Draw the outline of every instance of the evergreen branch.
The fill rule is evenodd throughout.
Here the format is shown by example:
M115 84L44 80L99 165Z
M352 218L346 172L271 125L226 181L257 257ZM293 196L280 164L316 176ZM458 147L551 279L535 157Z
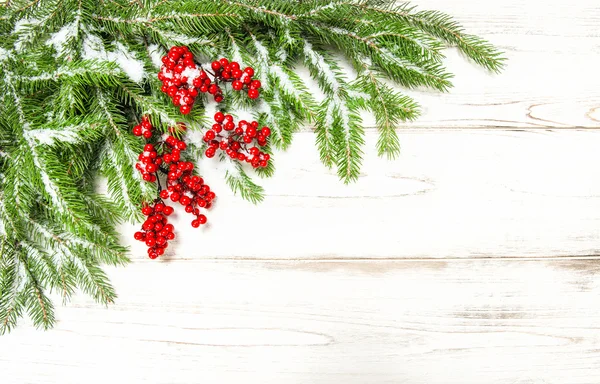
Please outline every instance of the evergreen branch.
M93 15L94 18L99 20L115 22L115 23L138 24L150 24L161 21L168 20L177 20L187 18L207 18L211 17L215 18L222 17L227 17L238 18L239 15L231 13L214 13L212 14L182 14L166 16L162 16L153 18L143 19L124 19L113 17L108 17L97 15Z
M26 311L38 327L47 328L54 322L53 306L46 296L56 290L66 302L77 288L103 303L113 302L116 296L100 264L126 264L126 248L119 245L115 225L125 219L140 221L139 203L155 199L156 192L133 167L144 144L130 133L131 126L148 114L154 126L166 133L180 122L188 125L186 162L206 147L199 133L207 124L204 93L197 99L190 115L183 116L163 92L155 73L167 48L173 45L188 45L199 64L225 57L254 68L262 84L261 100L251 100L242 92L226 91L222 111L249 113L272 130L268 146L262 149L272 156L272 148L285 149L291 144L294 133L307 123L313 123L320 158L326 166L333 167L345 183L359 178L365 137L358 111L369 110L374 114L379 132L377 147L378 154L394 157L401 151L396 128L419 115L419 104L385 82L390 79L407 88L426 87L444 91L451 86L449 74L443 64L443 47L454 46L475 63L496 72L505 64L500 53L486 41L466 33L456 21L438 11L417 11L414 7L389 0L306 0L295 2L280 0L43 0L12 0L9 7L0 7L0 218L0 333L9 332ZM255 203L262 200L265 192L246 172L247 167L221 156L229 165L224 178L234 192ZM294 66L302 61L325 96L319 103ZM350 61L358 77L349 79L339 64L339 52ZM106 176L109 197L94 193L97 175ZM274 174L273 161L255 171L260 178Z
M239 193L243 198L255 204L261 202L264 198L264 189L253 182L251 178L245 173L242 167L239 163L235 163L226 172L225 178L226 182L235 194Z
M465 34L461 26L453 20L450 16L438 11L422 11L415 13L411 12L415 9L406 4L395 7L391 7L388 9L369 5L369 1L365 1L363 4L359 5L363 10L371 10L380 13L391 15L399 19L407 22L420 28L434 36L443 40L448 43L456 46L468 57L480 65L494 72L498 72L502 70L505 60L497 50L492 45L473 35Z
M355 83L357 87L366 91L371 95L369 106L375 115L380 135L377 144L378 154L381 156L385 154L390 160L400 154L400 147L396 129L399 121L414 120L419 115L418 105L409 97L399 95L386 85L379 80L376 75L370 67L370 61L366 58L362 58L361 62L362 68L362 73Z

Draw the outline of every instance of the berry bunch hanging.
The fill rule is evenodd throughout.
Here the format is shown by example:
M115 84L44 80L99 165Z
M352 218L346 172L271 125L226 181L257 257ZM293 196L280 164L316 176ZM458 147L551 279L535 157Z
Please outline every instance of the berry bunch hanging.
M143 203L142 212L147 218L142 225L142 230L134 234L134 239L145 242L148 247L148 254L151 260L163 255L168 245L168 241L175 238L173 225L168 222L168 217L174 212L173 208L165 203L165 199L181 204L186 212L194 215L191 225L195 228L207 223L207 218L200 209L210 209L216 196L200 175L194 174L194 166L192 162L182 160L182 151L187 150L187 143L170 134L165 138L155 135L149 116L144 116L141 122L133 128L133 135L146 138L144 150L138 157L138 162L135 166L145 181L157 184L157 198L150 203ZM213 72L204 69L194 61L194 57L187 46L173 46L162 59L163 63L157 77L163 84L161 90L172 98L173 103L185 115L190 113L199 92L211 94L216 102L223 102L223 93L219 83L231 83L234 90L247 92L249 99L255 99L260 95L261 81L253 79L254 69L250 67L241 70L239 63L223 58L210 64ZM271 132L268 127L258 128L259 124L255 121L249 122L241 120L236 127L232 116L217 112L214 117L216 123L204 134L204 141L209 145L204 154L209 158L214 157L217 149L221 149L233 160L249 162L254 168L267 167L270 157L268 153L261 151L258 147L265 147ZM185 132L187 127L180 123L179 130ZM161 178L165 180L166 189L161 183ZM171 127L168 132L172 133L176 130ZM255 142L257 146L250 146Z
M211 63L211 67L214 72L203 68L194 61L194 57L187 46L173 46L162 59L163 64L157 77L162 83L161 91L170 96L174 105L179 107L181 113L185 115L190 113L194 102L199 93L208 93L212 95L215 101L219 103L223 101L223 91L219 84L232 82L232 88L237 91L246 91L250 99L255 99L259 97L261 85L261 81L253 79L254 71L253 67L247 67L242 71L239 64L234 61L230 62L226 57Z
M243 162L249 162L254 168L263 167L267 167L270 156L268 153L263 152L258 148L266 146L267 140L271 133L269 127L263 127L258 131L259 125L257 121L248 122L242 119L236 126L231 115L225 115L221 112L217 112L214 116L215 123L210 130L206 132L203 139L209 146L205 153L208 158L214 157L218 149L223 150L230 158ZM258 146L250 146L252 142L256 142Z

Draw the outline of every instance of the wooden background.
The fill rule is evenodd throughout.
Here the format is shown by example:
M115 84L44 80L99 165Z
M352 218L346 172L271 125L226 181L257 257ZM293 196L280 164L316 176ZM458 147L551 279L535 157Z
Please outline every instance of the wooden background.
M369 128L363 174L358 183L346 187L319 163L312 132L299 133L291 150L278 156L276 177L265 182L267 201L255 207L231 195L213 162L202 165L220 200L209 216L210 226L200 231L190 228L186 217L179 226L181 240L168 258L155 262L146 259L141 244L132 246L133 264L109 272L120 296L107 310L82 295L57 310L58 324L54 330L40 333L24 321L12 334L0 338L0 380L4 383L419 383L528 383L600 383L600 5L597 0L545 1L418 0L415 4L452 13L470 32L482 35L506 51L509 66L501 76L492 76L464 61L455 51L448 51L448 66L456 75L451 94L410 92L426 109L420 121L399 128L403 156L391 163L375 155L376 130ZM123 242L131 245L132 226L125 226Z

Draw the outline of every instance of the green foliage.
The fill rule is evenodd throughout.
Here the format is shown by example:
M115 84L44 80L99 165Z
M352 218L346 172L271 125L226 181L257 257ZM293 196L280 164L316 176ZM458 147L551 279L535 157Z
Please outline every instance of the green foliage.
M380 134L377 144L378 154L390 157L398 156L400 148L396 131L398 124L419 117L419 105L389 85L388 80L408 88L426 87L445 92L452 84L443 64L443 48L453 45L474 62L495 73L501 69L504 61L494 46L475 36L467 34L452 18L437 11L419 11L407 4L396 5L393 0L136 0L12 0L0 9L0 334L11 330L26 312L38 327L46 329L54 324L54 310L47 293L56 292L66 301L79 289L106 305L115 299L115 293L100 265L127 263L126 249L120 246L113 226L121 220L139 221L138 204L153 197L156 191L139 177L133 166L143 144L130 134L130 128L146 113L163 130L181 120L191 128L206 127L209 121L201 104L184 118L160 91L156 75L161 57L171 45L188 45L201 63L223 55L255 68L263 87L261 100L253 101L236 93L228 94L223 110L245 109L273 130L268 152L289 147L295 133L308 123L314 127L321 160L326 166L335 168L344 183L358 179L363 154L364 132L358 112L366 109L374 114ZM225 177L230 188L255 204L263 199L263 191L239 164L229 164ZM297 73L297 65L305 65L324 93L320 102ZM99 196L93 188L99 174L106 179L109 197ZM351 78L340 66L340 56L344 56L357 73ZM259 177L269 177L276 171L272 165L257 172ZM190 146L201 152L201 142Z

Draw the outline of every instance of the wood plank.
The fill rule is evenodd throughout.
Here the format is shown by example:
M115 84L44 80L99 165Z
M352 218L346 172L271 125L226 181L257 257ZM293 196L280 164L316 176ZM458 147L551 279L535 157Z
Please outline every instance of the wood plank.
M404 127L439 128L473 127L502 128L508 127L537 129L552 128L586 127L600 128L600 78L597 73L600 63L600 36L597 29L600 24L600 11L596 0L582 0L575 2L552 0L548 2L508 0L494 2L471 0L421 0L413 4L422 9L433 9L447 12L463 25L468 32L485 38L506 52L507 66L502 74L493 76L468 62L455 50L448 50L445 62L450 73L454 74L454 87L446 94L424 90L402 90L413 97L423 106L423 115L416 122L405 124ZM374 126L374 118L365 114L364 121L366 126Z
M123 382L182 383L413 383L442 384L519 383L594 384L600 382L600 332L600 264L598 260L524 260L334 261L180 261L169 263L139 261L126 268L111 269L110 274L120 293L118 302L107 311L83 297L77 297L74 303L59 309L57 329L43 333L24 326L2 339L0 346L0 369L5 383L80 383L83 377L89 383Z
M174 220L180 242L174 242L168 253L170 259L239 258L302 258L306 259L359 257L373 258L540 257L571 255L580 256L600 254L600 167L600 131L572 130L542 131L472 130L401 130L402 156L394 162L378 158L374 150L376 138L374 131L368 134L363 172L358 183L347 186L342 184L334 173L320 165L312 133L297 133L294 145L287 152L276 155L276 173L273 178L259 181L266 189L266 201L255 206L233 195L223 181L225 164L212 159L201 159L200 170L219 198L215 206L208 214L209 226L197 230L190 226L191 218L180 210ZM131 239L138 226L127 225L122 227L123 243L132 245L132 258L146 258L144 245Z

